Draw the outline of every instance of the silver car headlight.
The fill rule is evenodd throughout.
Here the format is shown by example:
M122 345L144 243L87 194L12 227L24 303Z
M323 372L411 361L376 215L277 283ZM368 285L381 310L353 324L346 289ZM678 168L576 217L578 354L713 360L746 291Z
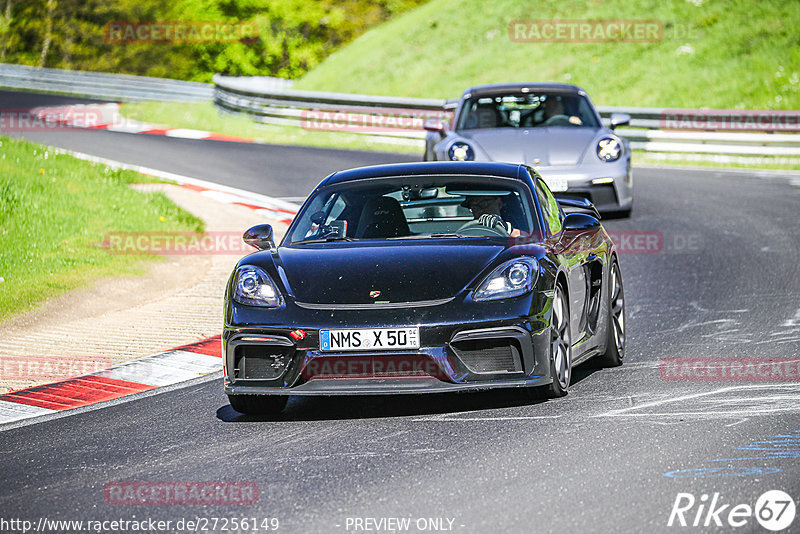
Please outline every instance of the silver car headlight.
M464 142L455 142L450 147L448 151L448 156L451 161L473 161L475 157L474 151L470 145Z
M537 260L528 256L507 261L498 267L480 284L473 297L474 301L484 301L514 297L522 295L532 290L538 276L539 267Z
M261 269L248 264L237 269L235 277L233 299L240 303L253 306L272 307L277 307L281 305L283 301L277 287L271 278Z
M604 137L597 142L596 152L599 159L605 162L613 162L618 160L622 154L622 146L619 140L612 137Z

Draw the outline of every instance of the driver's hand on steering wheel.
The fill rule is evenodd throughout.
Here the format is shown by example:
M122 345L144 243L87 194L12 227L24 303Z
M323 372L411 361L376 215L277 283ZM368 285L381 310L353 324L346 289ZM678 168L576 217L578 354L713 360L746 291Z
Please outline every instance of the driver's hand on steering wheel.
M497 228L502 230L509 234L512 232L512 227L511 223L504 222L500 216L493 214L483 214L476 220L482 225L491 228Z

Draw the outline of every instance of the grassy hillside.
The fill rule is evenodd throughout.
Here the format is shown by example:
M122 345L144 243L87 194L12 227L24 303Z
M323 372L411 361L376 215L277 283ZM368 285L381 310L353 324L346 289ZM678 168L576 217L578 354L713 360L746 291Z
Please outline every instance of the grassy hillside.
M705 0L615 0L586 2L575 0L546 0L533 3L523 0L434 0L368 32L333 54L302 78L296 88L359 93L429 97L456 97L468 86L481 83L527 80L567 82L583 86L599 105L773 109L800 109L800 3L795 0L754 2L747 0L716 2ZM510 22L520 20L645 19L663 23L663 38L654 42L547 43L513 42L509 32Z
M146 177L132 171L115 170L54 152L52 148L0 136L0 321L71 289L84 286L94 278L142 273L142 260L161 259L161 256L112 254L100 246L108 232L203 232L204 222L175 205L162 193L143 194L132 189L130 183L147 181Z

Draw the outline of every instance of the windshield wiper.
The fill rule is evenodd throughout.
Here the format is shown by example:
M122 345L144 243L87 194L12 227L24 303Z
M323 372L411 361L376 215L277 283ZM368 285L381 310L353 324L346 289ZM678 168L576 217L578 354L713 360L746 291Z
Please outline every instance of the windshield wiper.
M298 244L320 243L324 242L343 241L355 241L356 239L351 237L341 236L328 236L330 237L312 239L306 240L294 241L290 243L291 245Z
M470 236L462 234L456 233L432 233L426 237L433 238L456 238L477 237L475 236Z
M471 236L462 234L454 233L434 233L430 234L421 234L406 236L399 236L386 238L391 240L404 239L417 239L440 238L459 238L480 237L478 236Z

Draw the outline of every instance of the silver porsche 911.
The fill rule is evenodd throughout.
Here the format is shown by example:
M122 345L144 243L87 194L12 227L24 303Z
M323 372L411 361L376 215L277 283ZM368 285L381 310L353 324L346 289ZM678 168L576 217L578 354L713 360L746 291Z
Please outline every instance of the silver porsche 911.
M609 128L604 126L600 116L585 91L573 85L545 83L516 83L475 86L466 90L457 104L452 126L442 119L425 120L426 138L425 161L492 161L525 164L533 167L539 172L556 195L563 198L589 199L601 213L626 216L631 212L633 201L630 147L628 141L612 132L615 128L630 121L630 115L619 113L612 114Z

